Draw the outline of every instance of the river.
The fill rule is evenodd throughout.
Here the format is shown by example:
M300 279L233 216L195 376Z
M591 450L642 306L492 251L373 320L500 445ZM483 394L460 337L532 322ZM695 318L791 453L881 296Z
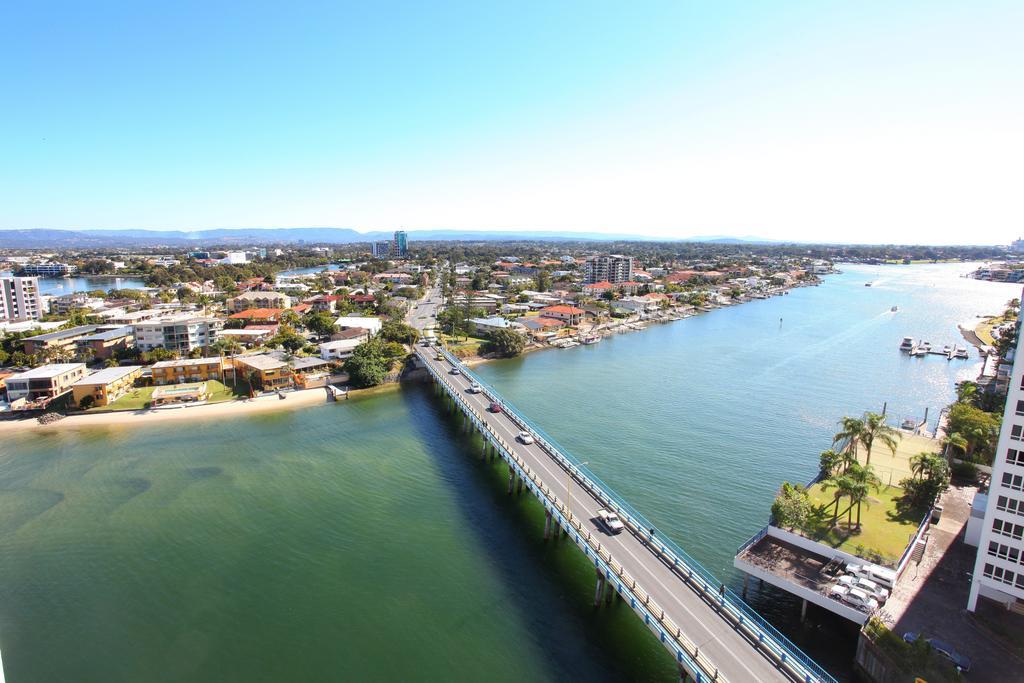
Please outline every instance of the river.
M65 278L39 277L39 290L42 295L59 296L82 291L121 289L136 289L145 287L145 281L137 277L80 276L74 276ZM12 273L0 273L0 274L8 276Z
M9 438L0 445L0 647L9 680L541 680L677 680L671 660L625 605L592 610L593 570L569 544L541 541L542 517L533 501L506 497L500 470L483 465L425 386L410 385L332 405L221 422L82 430ZM484 365L478 371L702 563L737 586L731 560L735 547L762 525L780 480L806 481L842 415L887 406L897 419L946 405L953 397L953 380L977 374L978 360L908 359L896 350L903 335L962 345L955 325L978 314L999 312L1020 287L959 278L971 264L872 267L847 266L825 284L604 340L601 344ZM751 599L803 645L841 674L849 658L831 653L829 624L796 625L791 603L766 593Z

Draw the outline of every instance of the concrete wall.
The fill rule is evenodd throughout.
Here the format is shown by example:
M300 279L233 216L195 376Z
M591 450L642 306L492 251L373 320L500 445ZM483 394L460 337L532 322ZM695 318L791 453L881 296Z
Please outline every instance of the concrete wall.
M768 535L769 535L816 554L824 556L830 559L839 558L848 563L859 564L865 564L870 562L853 554L842 551L806 538L798 534L773 526L768 526Z
M862 624L867 621L869 615L845 604L835 601L823 594L797 583L776 575L762 568L742 560L737 557L734 561L734 566L749 575L769 583L822 608L839 615L858 624Z

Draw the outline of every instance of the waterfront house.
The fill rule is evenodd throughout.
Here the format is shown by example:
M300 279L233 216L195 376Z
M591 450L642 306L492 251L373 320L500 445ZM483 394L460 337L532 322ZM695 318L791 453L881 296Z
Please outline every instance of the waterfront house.
M81 405L85 398L91 396L94 402L94 406L105 406L117 400L133 388L137 379L142 376L143 366L117 366L104 369L84 377L72 385L73 399L76 405Z
M496 331L510 329L513 324L504 318L495 316L487 318L472 318L467 321L475 334L486 335Z
M268 323L277 323L285 309L279 308L252 308L231 314L227 319L236 320L240 320L248 323L257 322L265 324Z
M72 385L85 375L87 366L83 363L48 364L6 378L5 387L8 401L13 404L18 401L39 405L15 405L15 409L30 407L42 407L51 400L69 392Z
M211 380L222 381L226 365L224 359L217 357L207 357L205 358L162 361L154 364L151 368L153 383L157 385L175 384Z
M585 295L593 297L599 297L604 295L609 292L614 291L615 287L609 281L603 281L599 282L593 283L583 285L582 291Z
M585 310L567 305L556 305L547 307L541 310L542 316L557 319L573 326L579 324L585 314Z
M326 342L319 344L320 357L325 360L344 360L350 357L357 346L364 341L360 338L350 338L348 339L339 339Z
M240 356L234 359L234 363L237 370L257 387L267 391L290 388L293 384L291 367L285 362L267 354Z
M248 327L240 329L222 329L217 334L217 340L226 339L235 341L245 346L251 346L260 343L273 335L270 329L266 329Z

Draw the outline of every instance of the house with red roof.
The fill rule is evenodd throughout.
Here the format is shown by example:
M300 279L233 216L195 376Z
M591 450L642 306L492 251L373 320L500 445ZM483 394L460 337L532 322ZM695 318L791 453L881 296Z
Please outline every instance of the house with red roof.
M614 290L614 285L607 281L603 281L595 283L583 285L582 291L585 295L597 297Z
M258 322L262 324L269 323L279 322L281 314L287 309L273 308L252 308L231 314L228 319Z
M577 325L582 319L586 312L582 309L567 305L556 305L543 308L540 312L541 316L559 320L570 325Z

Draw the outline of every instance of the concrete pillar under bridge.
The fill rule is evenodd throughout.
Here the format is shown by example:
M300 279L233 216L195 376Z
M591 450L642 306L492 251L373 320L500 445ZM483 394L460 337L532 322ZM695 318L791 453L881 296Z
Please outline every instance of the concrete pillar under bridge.
M515 473L513 468L509 465L509 469L508 492L507 490L508 495L512 495L515 479Z
M516 491L517 495L522 493L524 481L522 477L519 477L517 483L517 489Z
M597 584L595 589L594 604L595 608L600 606L605 589L606 580L599 570L596 571Z
M551 510L546 510L545 515L545 519L544 534L543 536L544 540L548 540L550 537L551 528L553 520L553 516Z

